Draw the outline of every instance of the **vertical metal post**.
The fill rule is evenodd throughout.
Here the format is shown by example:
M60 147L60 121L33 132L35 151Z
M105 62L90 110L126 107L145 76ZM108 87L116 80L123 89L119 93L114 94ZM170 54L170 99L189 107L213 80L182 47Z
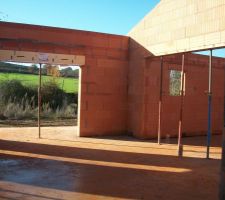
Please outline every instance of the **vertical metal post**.
M182 127L183 113L183 109L184 93L184 69L185 55L183 52L182 57L182 61L181 78L181 82L180 99L180 112L179 119L178 136L178 156L182 156L183 154L183 147L181 139L182 141Z
M161 140L161 123L162 107L162 92L163 76L163 56L161 56L160 61L161 62L160 67L160 84L159 99L159 104L158 117L159 115L158 120L158 143L160 146Z
M222 152L221 168L220 181L220 185L219 200L224 200L225 198L225 67L224 69L224 102L223 119L223 135Z
M41 82L42 68L42 64L40 64L39 71L39 79L38 94L38 136L40 140L41 137L41 115L40 117L41 113Z
M209 159L210 150L211 136L211 115L212 99L212 52L213 52L211 48L209 58L209 75L208 96L208 122L207 139L207 147L206 158Z

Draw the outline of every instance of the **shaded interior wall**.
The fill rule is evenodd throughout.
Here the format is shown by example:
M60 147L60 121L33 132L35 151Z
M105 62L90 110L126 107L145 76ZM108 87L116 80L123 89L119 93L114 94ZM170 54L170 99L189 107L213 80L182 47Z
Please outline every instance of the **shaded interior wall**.
M126 133L127 127L127 84L128 62L128 45L129 37L90 32L49 27L30 25L0 22L0 49L10 50L57 53L76 55L84 55L86 59L86 63L85 66L81 66L81 98L80 104L81 108L80 123L80 136L112 135Z
M133 135L142 137L143 134L144 136L145 122L146 118L144 113L145 107L145 97L144 93L146 92L150 92L151 91L146 91L145 85L146 67L146 61L145 57L150 55L150 53L137 43L134 40L130 39L129 52L129 64L128 81L129 85L128 90L128 132Z
M140 138L153 138L157 137L158 119L158 106L160 87L160 57L150 57L146 58L140 55L144 53L147 55L146 51L140 45L137 49L134 41L130 55L129 76L129 107L129 132ZM205 56L193 54L186 54L185 59L186 85L186 91L184 99L183 128L184 135L201 135L206 133L207 127L207 103L208 103L206 91L208 91L208 56ZM169 96L169 74L170 70L181 70L181 64L182 58L180 54L164 57L163 76L162 116L162 136L164 137L168 135L171 137L177 136L178 132L178 127L180 103L180 96ZM225 59L213 57L213 84L212 89L213 91L212 128L213 133L222 133L223 106L224 92L224 75L223 71L225 62Z

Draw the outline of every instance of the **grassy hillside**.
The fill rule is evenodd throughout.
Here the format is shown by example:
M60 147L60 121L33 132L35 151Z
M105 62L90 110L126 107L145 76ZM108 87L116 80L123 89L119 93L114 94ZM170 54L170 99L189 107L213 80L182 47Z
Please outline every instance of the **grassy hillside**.
M78 86L79 80L74 78L59 77L55 78L50 76L42 76L42 82L44 83L45 81L54 80L59 86L62 89L66 92L69 93L78 93ZM0 73L0 81L3 80L10 80L14 79L19 80L25 85L38 85L39 79L38 75L25 74L13 73Z

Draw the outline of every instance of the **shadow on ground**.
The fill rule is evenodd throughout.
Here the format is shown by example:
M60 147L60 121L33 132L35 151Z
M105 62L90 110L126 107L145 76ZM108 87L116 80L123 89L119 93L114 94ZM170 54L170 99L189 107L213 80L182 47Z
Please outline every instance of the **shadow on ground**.
M132 136L111 136L106 136L102 137L98 136L99 137L91 137L89 138L102 139L107 139L123 141L131 141L135 143L136 142L145 142L143 143L150 142L155 143L159 142L155 139L138 139ZM203 147L207 145L207 136L188 136L181 138L183 139L182 141L184 145L203 146ZM216 135L212 135L211 138L211 147L221 147L222 145L222 135L220 134ZM162 144L176 144L178 143L177 138L165 138L161 139Z
M0 140L0 169L0 183L8 182L12 183L58 190L62 192L77 192L83 194L89 194L106 197L136 199L172 199L176 200L197 199L216 199L217 195L219 166L219 160L208 160L196 158L178 158L174 156L159 155L129 152L123 152L123 147L118 151L103 150L42 144L22 142L6 141ZM10 189L0 187L0 195ZM43 192L46 199L59 199L57 198L51 198ZM64 199L62 193L60 199ZM201 188L204 184L204 190Z

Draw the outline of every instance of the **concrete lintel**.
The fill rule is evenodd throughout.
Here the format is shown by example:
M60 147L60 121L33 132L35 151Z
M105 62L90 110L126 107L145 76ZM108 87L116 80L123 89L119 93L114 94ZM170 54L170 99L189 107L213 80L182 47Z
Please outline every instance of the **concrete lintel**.
M58 54L39 52L16 51L10 50L0 50L0 60L2 61L9 62L13 62L32 63L41 63L45 64L64 65L74 65L81 66L85 64L85 56L79 55L74 55Z

